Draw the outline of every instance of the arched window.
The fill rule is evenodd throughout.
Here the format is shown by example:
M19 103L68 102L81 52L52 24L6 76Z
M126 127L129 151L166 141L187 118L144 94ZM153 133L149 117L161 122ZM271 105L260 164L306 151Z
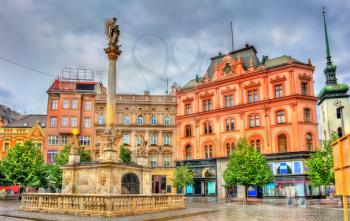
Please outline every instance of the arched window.
M285 134L282 134L278 136L278 146L279 152L287 152L287 138Z
M341 127L340 127L337 129L338 137L342 137L343 135L343 131Z
M129 115L125 115L124 118L124 123L125 125L129 125L130 123L130 116Z
M170 116L169 115L165 115L164 118L164 124L166 125L170 125L171 120L170 122Z
M235 129L234 119L226 119L225 124L226 122L226 131L230 131Z
M187 159L185 160L191 160L192 158L192 149L191 145L187 145L186 148L186 153L184 154L186 154L185 158Z
M101 114L100 116L99 114L98 121L99 125L101 125L105 124L105 118L103 114Z
M157 120L155 115L152 115L151 119L151 123L152 125L156 125L157 124Z
M304 122L311 122L310 109L306 108L305 110L304 108Z
M226 144L226 153L227 155L225 156L229 157L230 155L231 154L232 154L235 148L235 142L230 142L232 143L228 142Z
M205 157L206 159L213 158L213 146L211 145L205 145Z
M306 144L307 150L312 150L312 137L311 133L307 133L306 136Z
M277 124L284 124L285 122L285 112L283 111L277 111L276 114Z
M261 153L261 143L259 139L257 140L256 141L256 146L255 146L258 152Z
M142 125L143 123L143 119L142 115L139 115L137 119L137 121L138 125Z

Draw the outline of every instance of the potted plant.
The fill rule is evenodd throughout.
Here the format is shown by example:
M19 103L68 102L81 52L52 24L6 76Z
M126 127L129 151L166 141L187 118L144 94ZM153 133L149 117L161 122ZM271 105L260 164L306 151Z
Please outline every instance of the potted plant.
M6 199L7 193L5 189L1 189L3 190L0 190L0 200L2 200Z

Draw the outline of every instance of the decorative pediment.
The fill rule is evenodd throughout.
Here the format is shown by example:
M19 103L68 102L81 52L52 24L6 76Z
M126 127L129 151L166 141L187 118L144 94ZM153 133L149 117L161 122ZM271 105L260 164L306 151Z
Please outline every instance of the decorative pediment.
M228 86L220 92L223 94L226 94L233 93L237 90L236 89L235 87L232 88Z
M271 79L270 82L273 83L285 81L287 79L285 75L284 74L281 78L278 74L276 77Z
M257 87L261 86L261 82L259 81L257 82L251 81L243 87L245 88L245 89Z
M307 73L302 73L304 74L299 74L298 78L302 80L307 80L308 81L312 79L312 77L311 76L306 74Z
M187 97L189 96L186 97L183 99L182 100L183 103L189 103L193 101L195 99L192 97Z
M44 131L41 127L39 123L40 122L36 122L33 126L27 133L27 137L43 137L45 136L45 132Z
M206 91L205 92L200 94L200 98L203 99L204 98L208 98L214 96L214 92L210 92Z

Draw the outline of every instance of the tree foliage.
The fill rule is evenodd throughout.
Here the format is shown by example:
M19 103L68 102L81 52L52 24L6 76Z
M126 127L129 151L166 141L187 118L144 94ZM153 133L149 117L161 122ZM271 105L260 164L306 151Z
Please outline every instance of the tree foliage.
M47 167L47 174L48 186L52 188L56 188L60 189L62 186L62 171L61 166L62 166L68 163L69 155L71 146L67 145L66 145L62 151L55 157L55 163L53 164L48 164ZM83 149L79 149L78 152L80 156L80 162L90 162L92 159L90 151L85 150Z
M46 186L47 182L46 177L46 173L44 159L40 150L32 143L32 142L28 141L23 144L17 144L10 150L5 158L1 163L1 170L4 177L3 180L23 186L28 187L39 187Z
M119 156L122 161L122 162L126 163L130 163L131 161L131 151L123 146L122 144L120 147L120 151Z
M184 188L188 185L194 184L193 183L193 174L191 170L189 169L187 165L183 165L181 166L176 168L174 175L173 186L178 189L179 187L183 191Z
M261 155L255 148L248 144L245 139L240 139L237 145L237 147L233 152L230 157L227 168L224 172L224 178L226 186L241 185L247 186L248 185L260 186L264 185L273 181L274 177L270 168L264 156Z
M307 161L308 173L311 183L311 185L316 187L321 186L323 185L328 186L334 183L334 172L333 155L332 144L338 137L336 133L332 133L330 138L329 140L325 140L323 141L320 149L310 155L310 159Z

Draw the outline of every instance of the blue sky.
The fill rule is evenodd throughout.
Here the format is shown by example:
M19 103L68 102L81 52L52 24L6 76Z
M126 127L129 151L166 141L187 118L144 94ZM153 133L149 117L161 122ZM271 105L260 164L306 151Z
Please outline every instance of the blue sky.
M0 0L1 5L0 10L0 57L40 70L42 74L0 60L0 103L12 107L23 113L45 113L47 98L46 91L54 78L61 74L62 69L66 67L92 69L96 71L106 71L108 63L103 48L107 45L102 24L107 17L117 16L121 31L122 56L118 59L118 92L143 93L144 89L156 94L163 94L167 86L163 79L167 77L171 79L171 83L176 82L183 85L197 74L201 75L205 73L211 57L231 50L230 22L233 21L235 49L243 47L246 42L255 46L260 59L265 54L271 58L283 55L289 55L306 62L309 57L315 66L315 92L319 92L325 81L323 70L325 63L325 51L322 14L322 7L326 5L332 57L337 67L338 82L350 83L350 64L349 59L350 43L349 39L350 33L350 1L343 0L323 1L314 0L296 1L286 0L282 1L262 0L242 1L168 0L122 1L62 0L58 1L12 0ZM106 75L96 76L96 80L105 81Z

